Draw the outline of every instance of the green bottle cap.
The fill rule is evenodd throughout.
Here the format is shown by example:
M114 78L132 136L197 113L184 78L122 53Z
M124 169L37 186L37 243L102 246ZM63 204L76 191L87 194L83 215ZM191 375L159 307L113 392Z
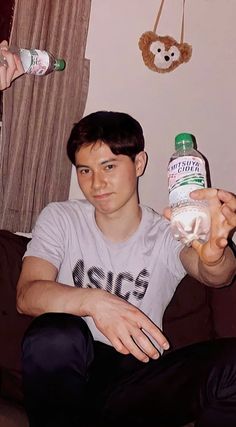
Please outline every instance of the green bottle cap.
M181 133L177 135L176 134L175 141L175 149L177 150L189 148L193 148L193 139L191 134L187 133Z
M57 71L61 71L65 69L66 63L64 59L56 59L54 67L56 68L53 68Z

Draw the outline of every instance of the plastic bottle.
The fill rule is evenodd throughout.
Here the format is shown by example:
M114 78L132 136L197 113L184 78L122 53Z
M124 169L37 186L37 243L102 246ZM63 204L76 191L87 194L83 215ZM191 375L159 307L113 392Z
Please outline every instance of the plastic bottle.
M48 74L54 71L60 71L64 70L66 64L63 59L57 59L50 53L44 50L34 49L26 49L14 47L10 47L9 50L13 53L18 54L21 60L23 68L26 73L40 76ZM3 64L8 65L6 60L4 57L4 50L0 50L0 63Z
M210 228L210 215L207 202L194 200L190 197L189 193L194 190L207 187L205 162L202 156L193 146L193 139L191 134L187 133L180 133L175 138L175 151L172 155L169 162L168 169L169 204L172 209L171 220L171 227L174 237L189 247L192 241L196 239L203 242L207 240Z

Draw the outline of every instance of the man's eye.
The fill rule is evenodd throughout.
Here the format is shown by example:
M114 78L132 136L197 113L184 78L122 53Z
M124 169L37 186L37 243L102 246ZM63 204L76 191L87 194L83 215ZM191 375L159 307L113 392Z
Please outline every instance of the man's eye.
M79 169L79 173L82 175L85 175L89 173L89 169Z
M113 164L108 164L107 166L106 164L105 170L110 170L114 169L115 165Z

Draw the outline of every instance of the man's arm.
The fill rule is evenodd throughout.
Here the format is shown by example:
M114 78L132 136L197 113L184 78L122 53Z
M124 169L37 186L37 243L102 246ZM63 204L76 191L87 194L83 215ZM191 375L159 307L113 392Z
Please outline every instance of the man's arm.
M231 283L236 273L236 260L234 255L232 251L229 247L226 247L221 258L220 256L219 260L212 264L207 265L206 261L202 261L197 252L192 248L188 248L186 247L181 250L180 257L181 261L184 267L189 274L208 286L221 287L227 285Z
M157 349L147 336L151 336L163 349L168 349L169 345L166 339L157 326L142 312L136 307L119 297L111 294L103 290L87 288L79 288L62 284L56 282L57 270L52 264L40 258L29 256L24 259L22 270L17 287L17 307L19 312L34 316L37 316L46 312L61 312L68 313L80 316L91 316L93 319L97 328L104 334L117 351L123 354L131 354L139 360L144 362L148 362L150 358L156 359L159 355Z
M47 261L40 258L28 256L24 259L21 274L17 286L17 308L19 312L33 316L37 316L46 312L65 312L81 316L89 315L84 308L87 293L91 289L83 289L58 283L56 279L58 273L56 267Z
M181 251L180 258L185 268L188 273L204 283L211 286L222 286L230 284L236 273L236 259L232 251L227 245L229 233L235 229L236 225L236 197L231 193L222 190L210 189L204 189L192 193L191 197L198 200L208 200L211 217L211 228L209 238L207 242L203 244L198 241L194 241L191 248L186 247Z

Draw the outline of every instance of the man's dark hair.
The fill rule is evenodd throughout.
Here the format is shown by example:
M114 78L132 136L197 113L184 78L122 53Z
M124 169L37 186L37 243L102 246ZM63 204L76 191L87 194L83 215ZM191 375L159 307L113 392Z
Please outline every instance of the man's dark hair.
M108 145L112 152L116 155L121 154L129 156L134 161L136 155L140 152L144 150L144 139L142 127L135 119L126 113L109 111L99 111L88 115L83 118L73 127L67 145L67 153L70 160L75 166L75 154L83 145L87 145L101 141Z

